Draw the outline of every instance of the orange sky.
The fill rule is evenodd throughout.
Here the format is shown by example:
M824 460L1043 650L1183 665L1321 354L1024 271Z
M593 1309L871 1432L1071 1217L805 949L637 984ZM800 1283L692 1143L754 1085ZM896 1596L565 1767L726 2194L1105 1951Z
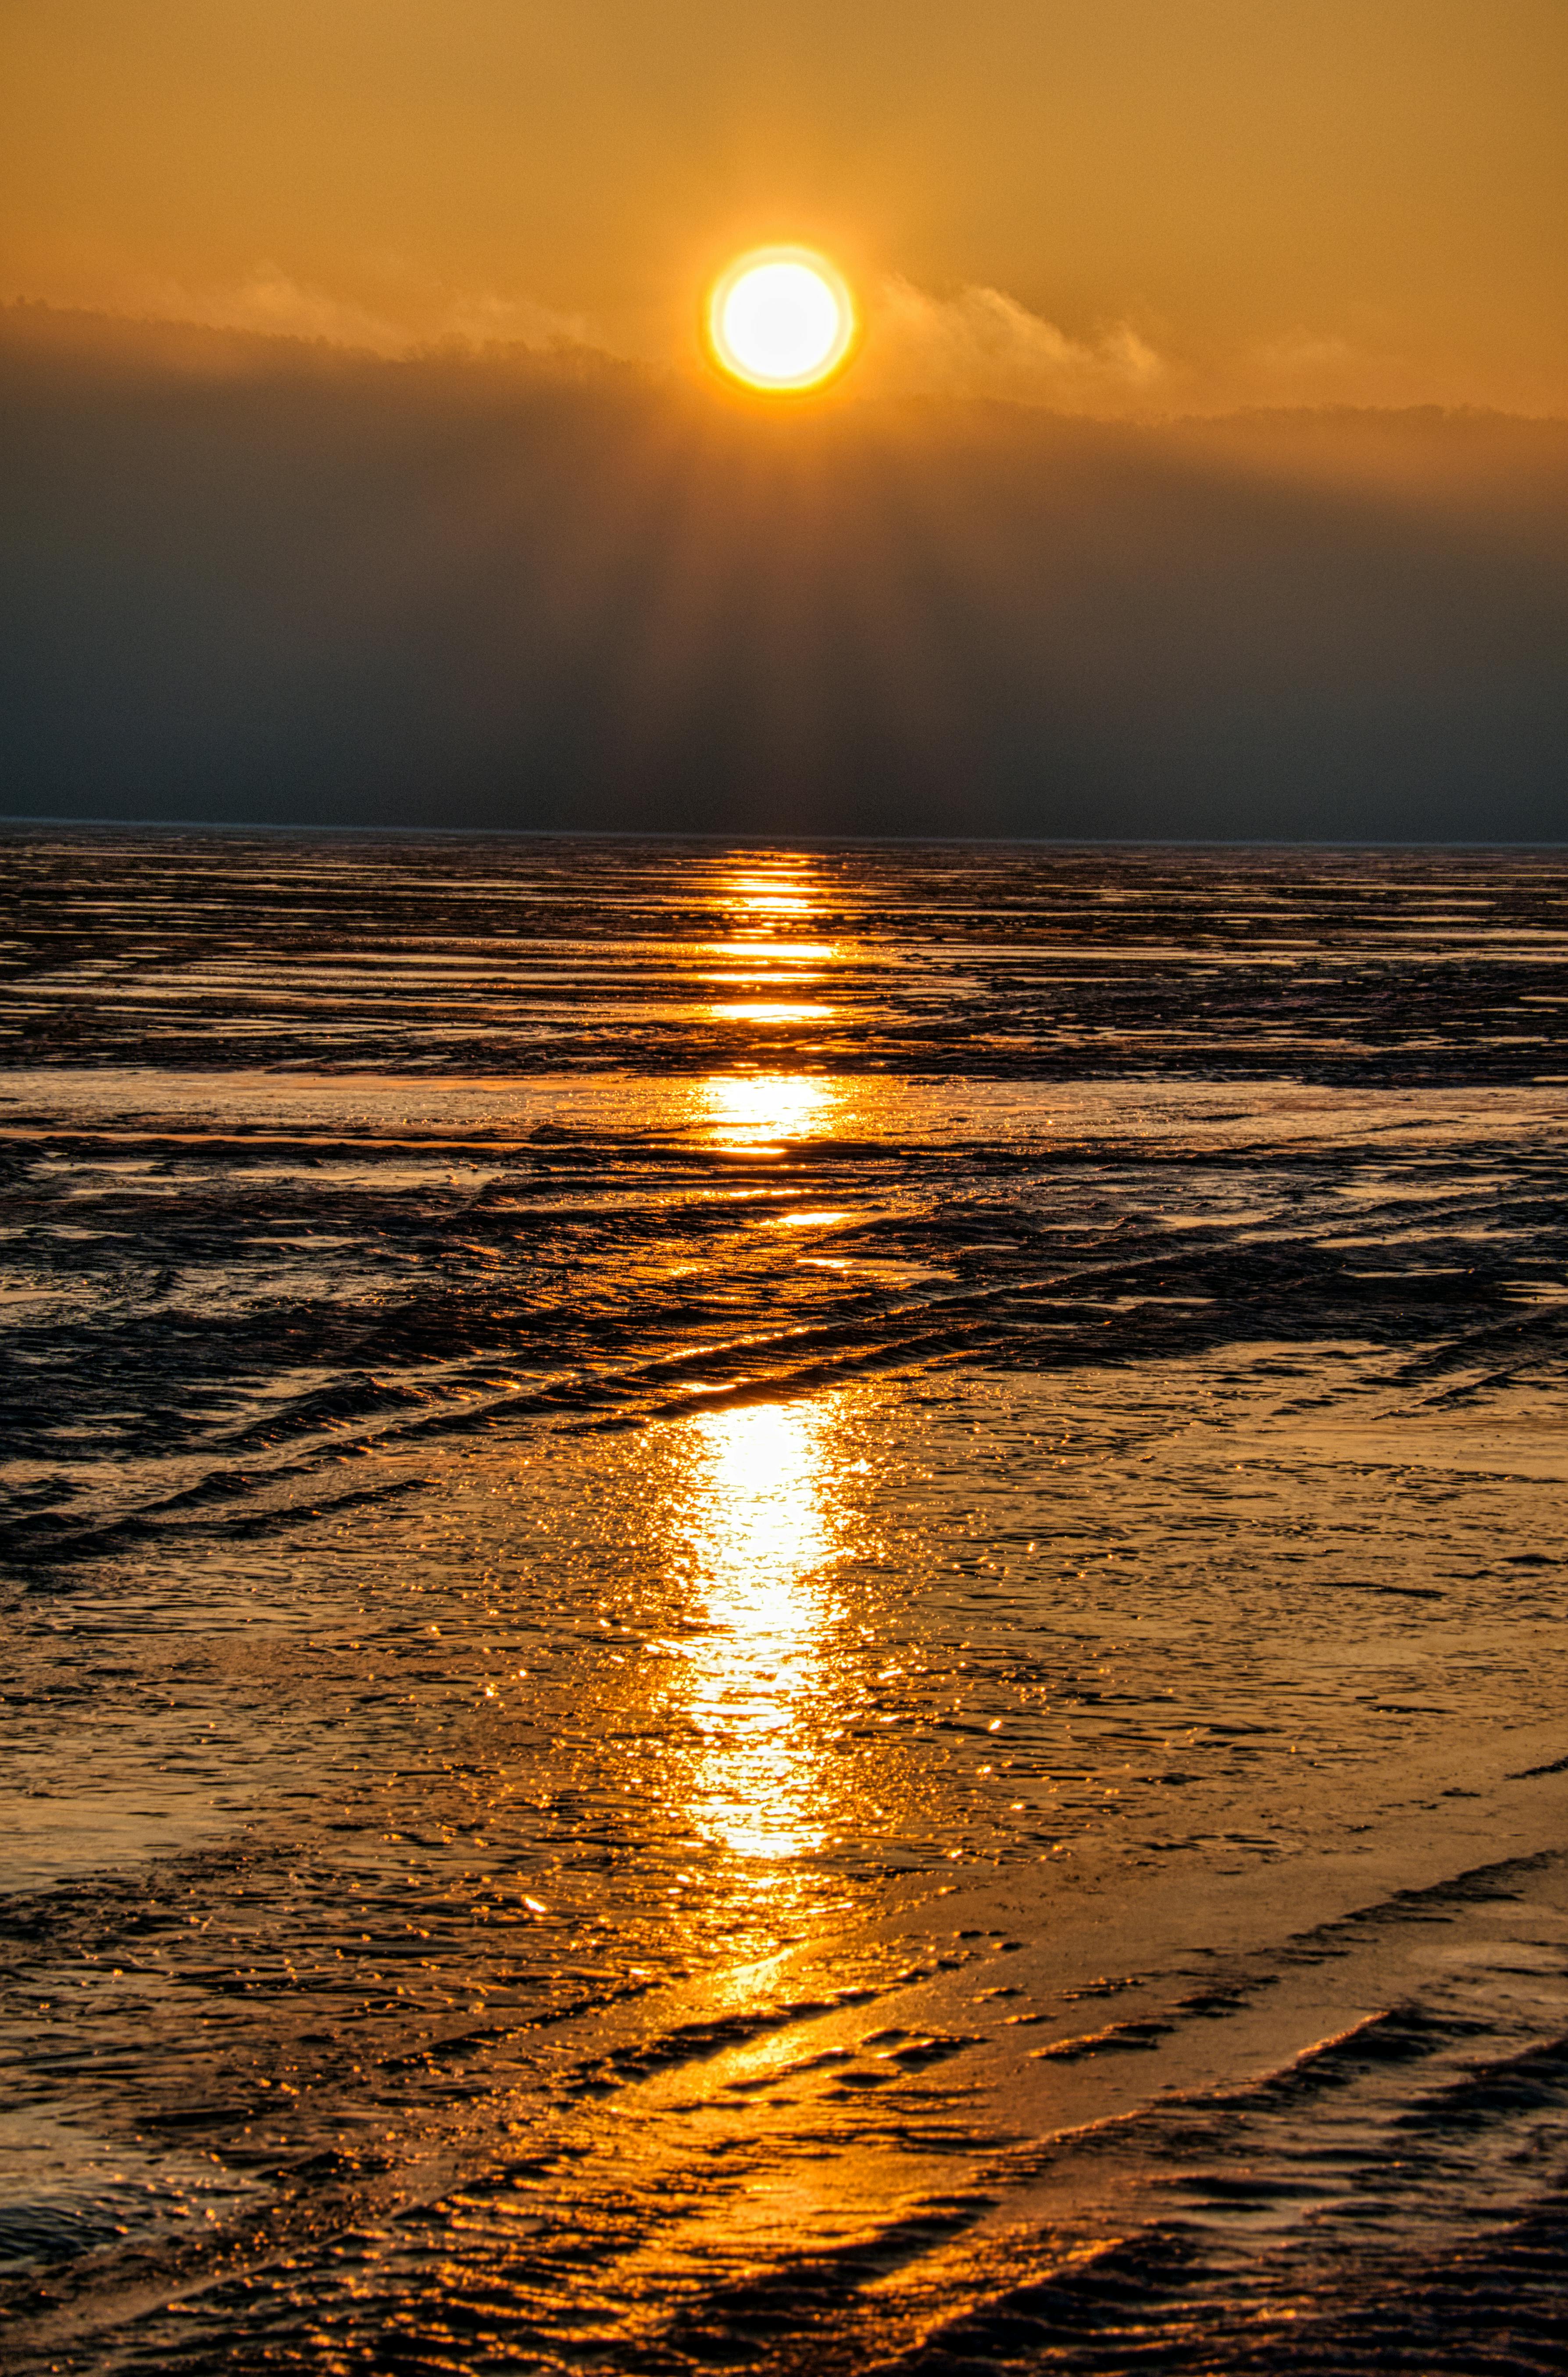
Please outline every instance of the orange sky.
M1568 220L1568 6L1562 0L4 0L0 28L0 295L294 331L392 351L434 338L582 339L618 353L688 365L701 282L734 250L763 240L806 238L837 255L866 293L871 327L856 387L1007 395L1087 412L1170 412L1264 402L1475 403L1568 412L1563 222Z

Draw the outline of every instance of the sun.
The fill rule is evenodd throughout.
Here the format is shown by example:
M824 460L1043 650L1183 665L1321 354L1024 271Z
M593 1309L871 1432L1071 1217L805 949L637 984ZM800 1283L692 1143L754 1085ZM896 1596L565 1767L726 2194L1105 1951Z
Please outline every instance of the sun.
M799 393L820 388L838 374L851 359L859 328L855 302L844 278L825 257L803 246L777 246L753 250L735 260L712 285L705 310L706 344L712 362L725 376L751 388L782 394Z

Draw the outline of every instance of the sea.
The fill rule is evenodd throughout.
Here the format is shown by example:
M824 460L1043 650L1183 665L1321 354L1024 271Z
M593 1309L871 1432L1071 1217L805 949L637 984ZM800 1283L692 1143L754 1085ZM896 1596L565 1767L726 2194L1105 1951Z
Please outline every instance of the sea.
M834 842L13 826L0 831L4 1358L1 2291L8 2371L488 2377L488 2372L992 2377L998 2371L1556 2371L1568 2367L1568 851Z

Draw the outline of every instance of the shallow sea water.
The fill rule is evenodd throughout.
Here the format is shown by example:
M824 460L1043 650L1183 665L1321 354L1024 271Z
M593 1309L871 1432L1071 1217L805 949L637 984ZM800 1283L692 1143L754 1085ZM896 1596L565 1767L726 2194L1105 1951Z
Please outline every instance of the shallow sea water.
M1568 1716L1563 1161L1568 862L1562 854L845 847L11 830L0 1123L6 1373L0 2291L18 2371L407 2371L1561 2369L1568 2358Z

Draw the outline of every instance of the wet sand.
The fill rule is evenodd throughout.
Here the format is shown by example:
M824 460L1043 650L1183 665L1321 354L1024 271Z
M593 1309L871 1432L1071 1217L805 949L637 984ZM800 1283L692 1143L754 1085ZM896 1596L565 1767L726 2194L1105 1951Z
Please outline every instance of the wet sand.
M1564 866L1551 855L868 852L156 836L32 837L0 1129L11 1175L5 1280L17 1418L6 1485L6 2306L19 2370L1560 2368L1568 2092L1562 1029Z

